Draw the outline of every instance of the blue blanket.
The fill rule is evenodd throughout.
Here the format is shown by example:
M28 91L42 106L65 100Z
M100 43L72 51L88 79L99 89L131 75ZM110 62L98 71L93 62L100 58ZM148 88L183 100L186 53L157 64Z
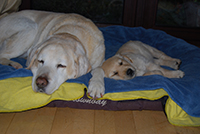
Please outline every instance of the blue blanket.
M131 28L120 26L109 26L111 27L99 28L103 33L105 39L106 51L106 59L114 55L121 46L125 43L130 40L138 40L150 45L162 51L168 55L174 58L178 58L182 60L182 63L179 69L185 72L185 76L181 79L177 79L175 78L171 79L163 77L158 75L146 76L137 77L131 80L123 81L125 80L116 80L105 78L105 83L106 93L123 92L127 91L146 90L154 90L162 88L167 92L171 99L175 102L185 111L191 116L200 117L200 68L200 50L199 48L188 43L181 39L179 39L169 35L162 31L150 29L146 29L139 27L135 28ZM32 76L31 70L21 69L17 70L11 67L7 66L0 65L0 80L13 77L21 77ZM88 87L88 82L91 77L90 73L75 79L66 80L69 82L83 83ZM25 66L26 60L18 58L12 59L19 62Z

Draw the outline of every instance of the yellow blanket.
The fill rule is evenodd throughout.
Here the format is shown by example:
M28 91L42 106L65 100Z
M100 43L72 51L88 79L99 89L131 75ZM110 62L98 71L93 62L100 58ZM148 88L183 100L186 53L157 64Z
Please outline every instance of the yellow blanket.
M88 88L83 84L73 83L63 83L58 90L57 90L51 95L44 94L40 93L35 93L32 89L31 85L32 77L17 77L15 78L10 78L2 80L0 80L0 112L16 112L28 110L38 108L46 105L52 101L55 100L63 100L67 101L79 99L79 98L83 97L84 93L84 88ZM190 116L185 112L169 97L166 103L166 106L165 111L167 115L167 117L170 123L174 125L185 126L200 126L200 118ZM105 94L103 98L100 99L108 99L113 101L128 100L142 99L155 100L162 98L164 96L168 96L167 92L165 90L161 89L155 89L157 90L139 91L135 91L115 93L109 93Z
M15 112L27 110L37 108L44 106L54 100L66 100L64 101L75 100L81 98L84 94L84 88L86 88L87 87L83 84L71 83L66 83L66 82L61 85L57 91L56 91L51 95L49 95L41 93L37 93L33 91L31 86L32 78L33 77L27 77L19 78L15 77L17 78L10 78L2 80L0 80L0 112Z

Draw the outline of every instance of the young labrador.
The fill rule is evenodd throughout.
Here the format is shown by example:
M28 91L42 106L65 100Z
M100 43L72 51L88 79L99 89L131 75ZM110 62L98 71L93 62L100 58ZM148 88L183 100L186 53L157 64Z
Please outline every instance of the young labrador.
M100 97L104 92L104 83L99 84L98 80L104 77L100 78L98 74L102 74L103 70L100 66L104 60L105 51L104 40L103 36L100 30L96 27L92 21L80 15L76 14L68 14L39 11L27 10L13 13L5 17L0 20L0 64L12 66L17 69L22 68L20 64L9 59L16 57L20 57L27 58L27 68L31 70L33 74L32 87L35 92L42 92L47 94L51 94L58 89L60 85L68 79L75 78L87 73L92 69L93 76L91 80L88 92L92 97Z
M108 59L103 63L102 67L104 71L105 75L105 77L107 77L119 80L128 80L138 76L154 75L155 74L164 76L170 78L181 78L184 76L184 72L180 71L182 70L177 70L181 62L181 60L173 58L172 58L168 56L162 52L150 46L139 41L129 41L122 46L114 56ZM167 66L172 68L176 70L168 70L161 67L161 65L163 66Z

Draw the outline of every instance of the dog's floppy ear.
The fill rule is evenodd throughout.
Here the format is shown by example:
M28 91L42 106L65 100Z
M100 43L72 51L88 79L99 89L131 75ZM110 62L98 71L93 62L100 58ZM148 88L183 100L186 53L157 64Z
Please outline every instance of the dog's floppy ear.
M31 57L33 58L28 57L26 65L27 65L27 68L25 69L31 69L32 66L37 56L38 51L35 51L35 54ZM29 61L29 62L28 63L28 61Z
M132 55L132 53L121 53L123 54L119 54L117 55L124 58L122 59L124 59L132 63L133 63L133 60L130 55Z
M76 50L74 54L76 55L75 58L75 62L77 66L77 72L78 76L80 76L84 74L89 72L92 68L89 61L88 60L88 59L83 48L81 47L83 46L77 46Z
M91 70L91 67L90 62L89 62L84 49L82 46L79 42L73 42L75 43L71 45L67 44L69 45L64 45L66 51L73 61L72 68L74 70L75 74L73 74L74 79L75 78L87 73Z
M92 68L86 56L80 55L79 55L75 61L75 62L77 66L77 72L78 76L80 76L84 74L89 72Z
M39 48L37 47L33 48L31 52L30 52L28 57L27 60L26 64L27 68L25 69L31 69L31 68L35 61L37 57L37 56L43 47L46 46L46 43L42 44Z

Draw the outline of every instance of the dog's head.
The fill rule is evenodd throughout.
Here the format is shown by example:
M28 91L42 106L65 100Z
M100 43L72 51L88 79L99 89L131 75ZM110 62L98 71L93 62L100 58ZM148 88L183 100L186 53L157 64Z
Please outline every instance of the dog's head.
M136 71L135 67L131 65L131 63L129 59L119 54L116 55L108 59L103 63L102 67L104 71L105 75L105 77L112 78L118 80L128 80L134 78L136 75Z
M61 84L67 80L67 79L76 78L90 71L91 67L89 62L85 54L85 51L83 47L80 42L73 38L69 37L61 38L56 36L49 39L45 42L43 43L42 47L38 48L34 53L31 60L30 64L28 68L30 68L33 74L32 85L33 90L36 92L43 92L47 94L51 94L56 90L58 89Z

